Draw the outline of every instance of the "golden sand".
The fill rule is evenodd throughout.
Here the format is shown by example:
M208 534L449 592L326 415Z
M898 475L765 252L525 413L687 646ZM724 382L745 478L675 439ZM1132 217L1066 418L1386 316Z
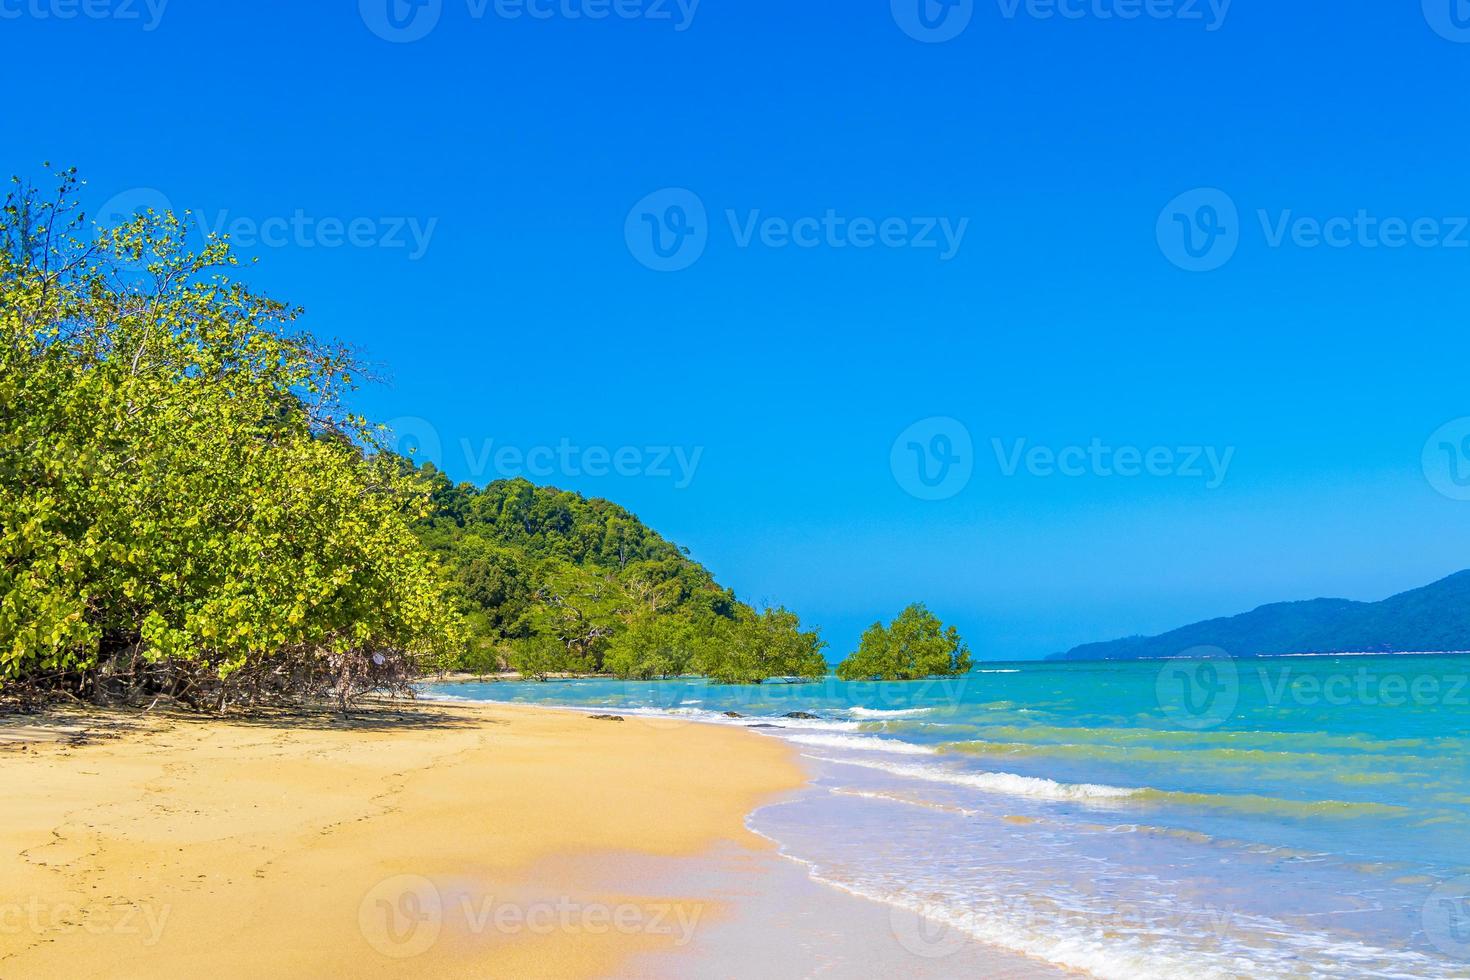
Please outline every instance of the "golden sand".
M725 910L697 895L669 896L637 872L639 857L699 855L717 846L763 849L766 843L744 829L743 818L762 801L801 783L803 775L784 745L736 730L655 720L596 721L582 715L516 707L435 704L381 709L349 724L322 713L239 721L82 714L58 721L0 720L0 978L91 977L377 976L439 972L455 976L606 976L638 953L681 947Z

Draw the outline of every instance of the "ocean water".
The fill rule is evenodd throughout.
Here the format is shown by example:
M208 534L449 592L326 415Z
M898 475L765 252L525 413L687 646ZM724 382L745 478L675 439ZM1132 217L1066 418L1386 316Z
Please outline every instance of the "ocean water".
M530 703L743 726L792 744L815 774L811 788L752 814L748 824L820 882L886 904L900 939L931 967L964 935L1098 977L1470 977L1470 658L1421 656L1242 659L1206 656L1196 660L1085 664L989 663L962 678L902 683L823 683L720 686L694 680L642 683L594 681L464 684L430 687L428 696Z

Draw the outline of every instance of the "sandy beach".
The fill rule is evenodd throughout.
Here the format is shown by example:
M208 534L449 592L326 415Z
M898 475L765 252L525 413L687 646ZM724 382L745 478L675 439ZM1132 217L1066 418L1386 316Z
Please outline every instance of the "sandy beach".
M742 828L743 814L768 796L800 784L801 773L777 744L705 727L612 722L546 711L419 705L349 725L326 715L252 722L179 719L81 719L57 742L19 718L4 724L0 779L9 789L0 805L5 917L0 923L0 976L403 974L406 968L492 975L607 976L630 954L688 944L694 931L720 913L697 900L641 893L626 861L618 890L599 882L598 855L696 856L722 840L750 850L767 846Z
M883 960L905 975L946 975L977 955L993 972L1030 973L1028 964L980 949L932 965L903 947L882 908L814 884L743 824L750 810L802 785L804 772L787 745L744 731L640 717L618 722L535 708L419 704L379 709L347 723L328 713L228 720L83 712L0 719L0 943L0 976L397 976L444 970L454 975L559 977L729 975L732 961L768 975L863 975ZM824 944L844 952L824 959Z

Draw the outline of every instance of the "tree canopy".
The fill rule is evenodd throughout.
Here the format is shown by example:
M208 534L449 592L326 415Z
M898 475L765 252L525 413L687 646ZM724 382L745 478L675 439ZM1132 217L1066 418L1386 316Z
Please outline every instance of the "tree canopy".
M881 622L872 624L862 635L858 649L837 667L837 676L844 680L911 680L937 676L953 676L967 673L971 667L971 653L954 626L947 626L921 603L906 607L886 628Z
M92 234L75 203L76 177L67 171L54 198L16 180L0 217L0 691L61 689L93 698L167 696L201 707L331 693L345 706L364 691L403 691L414 676L454 666L481 671L512 668L534 678L569 672L646 679L701 673L723 684L825 676L824 642L790 610L749 608L687 553L614 503L515 479L472 487L389 451L384 431L345 407L363 372L351 352L296 328L300 313L233 278L239 261L222 238L191 248L184 217L148 212Z
M420 536L452 569L453 591L472 636L469 651L459 665L476 670L515 669L534 676L592 672L639 680L704 673L734 683L755 683L776 676L821 677L828 672L817 633L802 631L798 617L784 609L757 613L716 582L711 572L617 504L516 479L492 482L484 488L454 483L429 464L415 471L429 489L434 509L419 525Z
M0 514L0 682L61 677L100 697L110 687L141 688L223 704L233 697L324 685L343 695L409 676L461 645L435 563L414 537L413 523L429 513L429 496L392 458L377 452L374 428L342 407L359 372L347 351L291 329L299 312L254 292L228 275L238 262L223 240L190 251L178 216L147 213L86 241L72 195L76 179L68 172L55 199L16 182L0 219Z
M749 684L772 678L818 679L828 675L828 668L821 651L827 646L816 630L803 630L796 614L784 608L765 609L758 614L745 610L731 622L723 625L715 634L699 666L701 672L718 684Z

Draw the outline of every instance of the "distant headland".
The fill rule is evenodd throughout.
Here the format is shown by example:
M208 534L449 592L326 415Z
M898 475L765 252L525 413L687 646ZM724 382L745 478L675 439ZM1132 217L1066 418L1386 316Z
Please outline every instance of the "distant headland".
M1047 658L1054 661L1164 659L1191 656L1197 647L1218 647L1233 656L1255 656L1461 652L1470 650L1470 569L1374 603L1330 598L1268 604L1246 613L1199 622L1152 637L1136 636L1081 645Z

